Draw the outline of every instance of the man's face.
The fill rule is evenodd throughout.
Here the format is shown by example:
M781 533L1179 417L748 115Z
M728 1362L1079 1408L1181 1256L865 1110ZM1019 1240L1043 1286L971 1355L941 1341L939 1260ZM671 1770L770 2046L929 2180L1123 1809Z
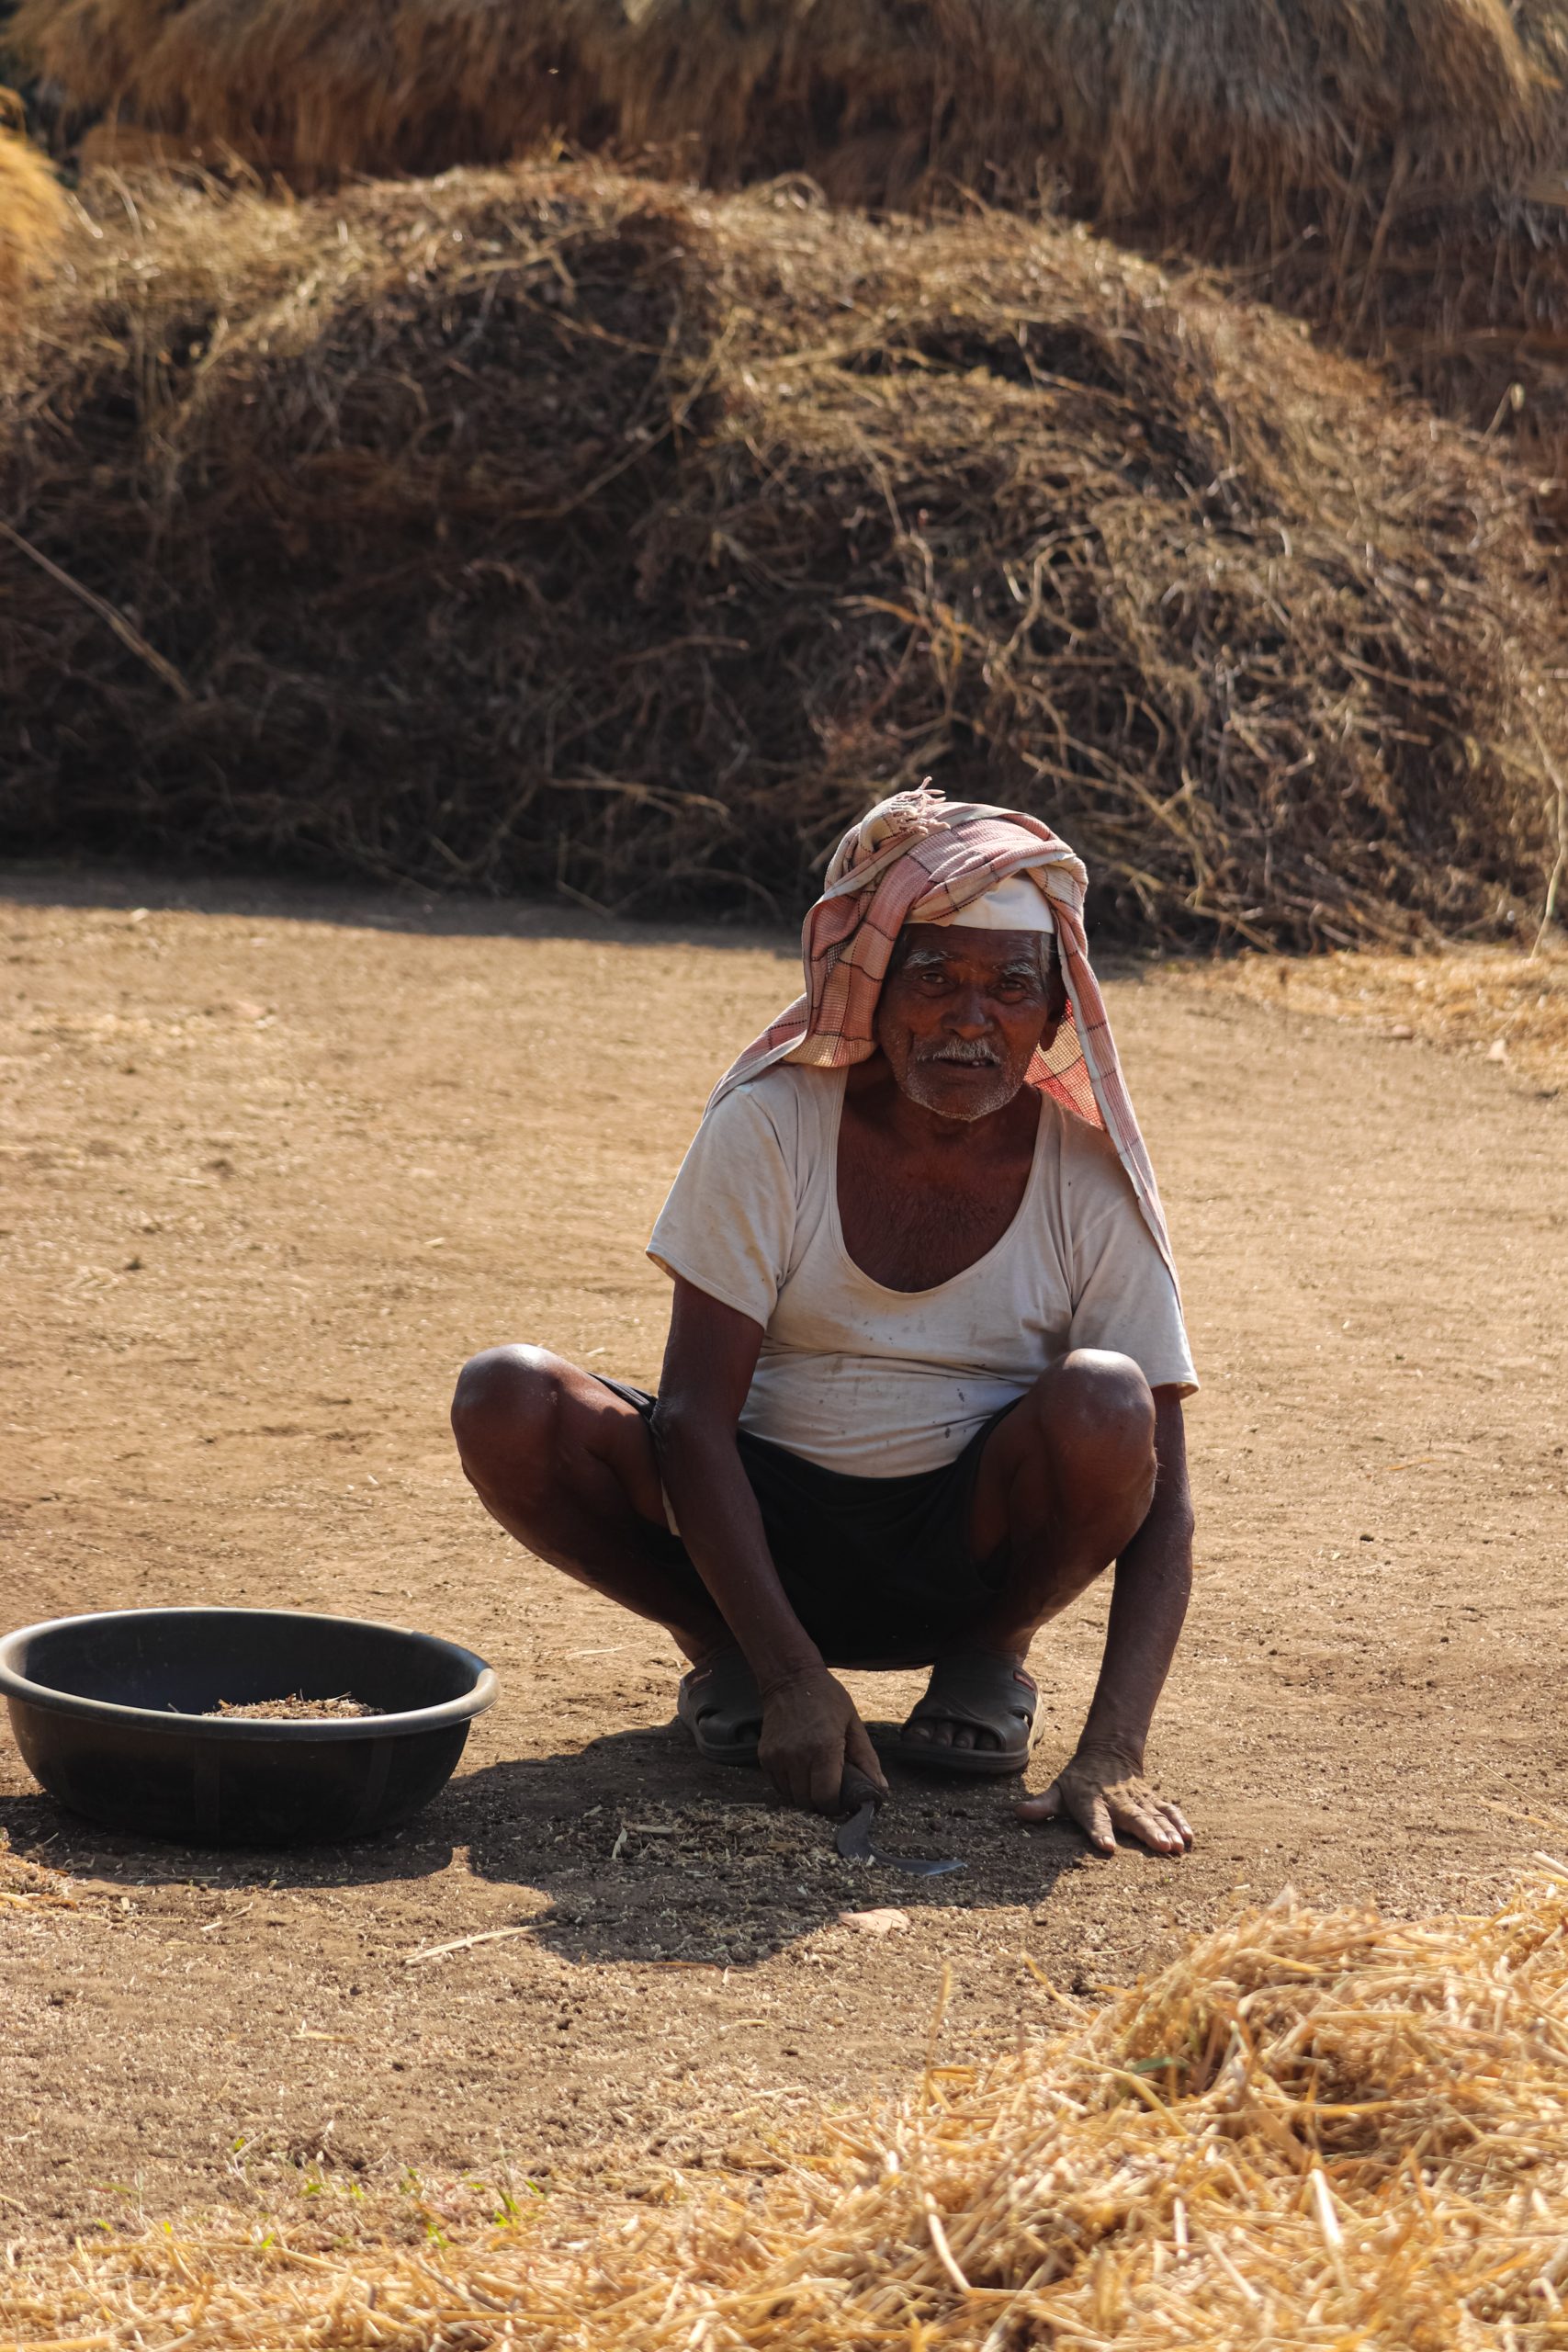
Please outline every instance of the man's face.
M1033 1052L1055 1037L1066 1001L1052 941L1041 933L917 924L904 926L881 995L874 1034L900 1090L915 1102L944 1118L974 1122L1005 1107L1022 1086Z

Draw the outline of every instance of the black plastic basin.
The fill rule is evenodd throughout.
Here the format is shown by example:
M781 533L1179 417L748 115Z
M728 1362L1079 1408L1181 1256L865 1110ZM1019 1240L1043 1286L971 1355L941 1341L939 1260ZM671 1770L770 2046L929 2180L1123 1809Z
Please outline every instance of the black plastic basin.
M292 1611L196 1608L115 1611L60 1619L25 1628L0 1641L0 1684L20 1752L36 1779L64 1806L114 1829L203 1847L334 1842L401 1822L442 1788L459 1760L471 1718L493 1702L498 1681L485 1661L455 1643L378 1623ZM215 1717L204 1712L221 1702L247 1703L295 1695L321 1699L346 1693L386 1713L374 1717L279 1720Z

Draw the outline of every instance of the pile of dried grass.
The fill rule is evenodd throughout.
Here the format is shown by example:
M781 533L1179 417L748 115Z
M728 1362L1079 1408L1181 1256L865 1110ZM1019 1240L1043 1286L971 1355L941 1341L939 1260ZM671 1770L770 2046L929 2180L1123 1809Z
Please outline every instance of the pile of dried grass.
M22 304L61 247L66 219L66 204L62 190L46 158L28 141L6 127L5 102L9 95L0 89L0 336L15 332Z
M771 2154L777 2174L764 2182L671 2177L666 2207L621 2216L579 2208L478 2244L310 2252L279 2237L150 2239L83 2248L66 2272L0 2277L0 2321L22 2344L209 2352L244 2345L529 2347L531 2352L813 2352L887 2346L1003 2352L1032 2343L1171 2352L1193 2346L1356 2346L1367 2352L1545 2352L1568 2328L1568 1872L1549 1864L1497 1917L1390 1924L1369 1913L1313 1914L1286 1898L1224 1927L1103 2012L983 2071L932 2065L919 2094L896 2110L848 2115Z
M804 169L841 201L908 203L975 188L989 201L1027 202L1059 184L1084 216L1125 236L1247 266L1254 289L1292 306L1475 423L1487 424L1517 381L1543 461L1561 469L1568 323L1564 163L1568 158L1568 6L1551 0L790 0L744 8L613 0L21 0L14 34L85 118L106 110L219 155L231 150L311 187L349 173L414 173L510 159L553 137L719 186Z
M1135 937L1343 944L1496 922L1539 904L1548 854L1546 756L1563 738L1518 493L1506 470L1462 435L1391 408L1361 371L1315 352L1300 331L1059 226L994 218L917 228L829 214L795 187L696 203L581 166L370 188L289 206L165 184L106 198L101 232L0 390L0 836L10 848L170 848L488 888L555 887L615 907L798 908L835 833L876 792L919 781L1046 811L1082 849L1101 884L1096 912Z
M8 38L83 110L131 117L314 180L505 161L550 135L615 147L720 183L807 169L849 200L918 195L942 175L987 195L1032 193L1060 172L1123 213L1147 201L1151 177L1174 208L1201 199L1221 176L1249 207L1296 189L1335 190L1372 147L1403 144L1411 182L1447 193L1477 193L1551 161L1554 72L1568 46L1563 0L1282 0L1264 12L1241 0L793 0L733 11L662 0L630 9L613 0L19 0Z
M1187 962L1169 976L1186 989L1247 998L1276 1008L1333 1018L1388 1038L1426 1041L1451 1052L1483 1056L1549 1094L1568 1091L1568 948L1539 956L1476 947L1426 956L1337 953L1304 963L1249 956L1216 961Z

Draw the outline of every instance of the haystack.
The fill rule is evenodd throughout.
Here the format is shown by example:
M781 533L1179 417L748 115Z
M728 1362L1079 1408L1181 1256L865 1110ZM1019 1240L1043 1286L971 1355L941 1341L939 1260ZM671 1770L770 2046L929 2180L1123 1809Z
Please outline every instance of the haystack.
M217 141L300 176L419 170L509 157L541 135L606 141L721 182L802 168L832 180L834 194L873 200L910 195L938 175L1013 197L1062 172L1122 212L1162 198L1183 207L1225 178L1241 203L1268 203L1295 189L1330 190L1375 146L1405 145L1410 180L1442 194L1476 194L1549 161L1555 72L1568 48L1562 0L1308 0L1258 8L1248 0L790 0L731 10L673 0L628 8L615 0L19 0L10 37L79 107Z
M1427 958L1362 952L1291 962L1254 955L1165 967L1164 981L1207 995L1246 998L1298 1014L1322 1016L1390 1040L1423 1040L1451 1052L1495 1062L1544 1095L1568 1095L1568 940L1558 934L1536 954L1480 946L1458 947Z
M875 794L932 775L951 793L1040 808L1079 843L1100 882L1095 914L1141 940L1407 941L1428 926L1495 928L1539 909L1547 863L1545 757L1562 745L1562 698L1545 684L1530 539L1508 473L1462 436L1390 408L1366 378L1267 312L1248 313L1067 228L992 218L918 229L828 214L799 188L698 203L579 166L358 190L293 206L170 187L107 206L101 232L0 399L0 832L9 847L171 850L494 888L558 887L609 907L799 911L837 831Z
M310 187L355 173L424 172L513 158L552 138L717 187L802 170L841 201L908 204L975 190L987 202L1027 203L1059 186L1079 215L1125 239L1242 266L1250 290L1301 311L1334 340L1391 364L1402 379L1474 424L1523 427L1549 469L1564 470L1568 163L1568 6L1559 0L776 0L742 8L671 0L21 0L15 33L84 120L105 111L179 138L214 158L234 152Z
M1146 1985L987 2069L935 2064L902 2108L842 2114L805 2138L757 2149L765 2175L671 2176L663 2209L597 2210L584 2200L482 2242L354 2247L276 2225L242 2237L155 2233L118 2245L83 2245L70 2267L0 2273L0 2322L20 2343L156 2352L269 2345L589 2352L863 2352L884 2346L1002 2352L1031 2345L1163 2352L1202 2346L1361 2346L1361 2352L1543 2352L1562 2343L1568 2269L1568 1872L1549 1867L1496 1917L1392 1924L1366 1912L1312 1913L1286 1896L1210 1934Z
M16 330L23 303L59 249L66 221L66 204L61 187L46 158L26 140L5 127L4 103L9 94L0 91L0 336Z

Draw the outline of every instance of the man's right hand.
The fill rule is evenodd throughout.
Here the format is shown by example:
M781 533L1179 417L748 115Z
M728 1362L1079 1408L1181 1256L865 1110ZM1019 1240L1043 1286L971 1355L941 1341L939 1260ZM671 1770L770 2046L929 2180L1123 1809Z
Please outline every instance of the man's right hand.
M766 1690L758 1759L783 1798L797 1807L829 1815L839 1812L846 1766L853 1766L883 1791L887 1785L880 1763L848 1691L826 1668L812 1668Z

